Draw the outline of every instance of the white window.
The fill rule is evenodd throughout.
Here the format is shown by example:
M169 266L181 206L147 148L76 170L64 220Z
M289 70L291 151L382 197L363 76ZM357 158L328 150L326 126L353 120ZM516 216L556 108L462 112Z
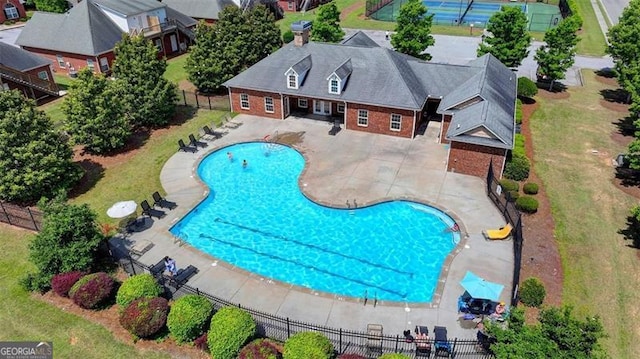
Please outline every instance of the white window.
M94 72L95 68L93 59L89 58L87 60L87 66L90 71Z
M390 121L390 130L393 131L399 131L401 130L401 126L402 116L398 114L391 114Z
M156 39L155 38L154 43L156 47L159 52L162 51L162 40L160 39Z
M329 82L329 92L333 94L340 94L339 81L338 79L332 78Z
M4 7L4 12L7 20L19 19L19 14L17 9L13 4L7 3Z
M344 113L345 111L345 104L343 103L338 103L337 106L337 112L340 113Z
M57 61L60 68L65 68L65 64L64 59L62 56L63 55L56 55Z
M288 4L288 10L294 10L294 3L293 1L289 1Z
M48 81L49 79L48 72L46 71L41 71L39 72L38 73L38 78L39 78L43 80Z
M298 107L301 108L308 108L308 100L305 98L299 98L298 101Z
M364 127L368 126L368 110L358 110L358 117L357 122L358 126L362 126Z
M273 113L274 111L274 105L273 98L269 97L265 97L264 101L265 103L265 112L269 113Z
M249 101L249 97L248 94L242 93L240 96L240 104L242 109L250 109Z
M100 65L100 70L103 74L104 73L108 72L110 68L109 66L108 59L105 57L103 57L99 59Z
M289 75L288 76L288 80L287 87L293 89L297 89L298 87L297 75L295 74L291 74Z

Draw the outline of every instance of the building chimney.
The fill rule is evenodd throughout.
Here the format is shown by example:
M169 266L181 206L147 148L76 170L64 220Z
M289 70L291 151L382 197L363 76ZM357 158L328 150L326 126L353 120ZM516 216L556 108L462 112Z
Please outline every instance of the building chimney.
M309 21L300 20L295 22L291 24L291 29L294 35L294 46L299 47L303 46L308 43L309 37L309 33L312 25L313 24Z

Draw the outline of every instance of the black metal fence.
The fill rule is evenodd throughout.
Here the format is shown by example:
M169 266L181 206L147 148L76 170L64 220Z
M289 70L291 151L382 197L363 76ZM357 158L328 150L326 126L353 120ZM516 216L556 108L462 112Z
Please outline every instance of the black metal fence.
M512 233L513 241L514 265L512 283L511 305L516 306L518 302L518 294L521 266L523 240L523 233L522 228L521 215L515 206L515 204L507 199L497 179L494 175L492 166L490 164L486 179L487 187L487 195L501 212L506 221L510 223L513 227Z
M237 303L233 303L202 291L186 284L176 287L171 285L168 277L160 276L159 281L165 288L165 292L175 299L188 294L200 295L212 302L216 311L223 307L230 306L239 307L251 314L257 325L260 336L283 342L296 333L310 331L320 332L332 341L336 354L358 354L372 359L386 353L402 353L412 358L419 357L416 353L416 343L408 342L402 334L389 335L385 334L374 338L365 331L358 331L327 327L310 323L293 320L287 317L281 317L250 308L244 307ZM474 358L480 359L495 357L483 349L476 340L454 338L449 340L452 357ZM116 248L111 247L111 251L119 266L130 275L145 273L150 273L150 267L134 259L127 253L122 253ZM436 352L433 348L432 356Z
M38 231L42 228L42 214L40 211L31 209L27 207L22 207L12 204L0 202L0 222L6 223L12 225L31 230Z
M228 96L215 96L211 95L209 96L200 94L195 91L178 90L179 103L188 106L212 110L230 111L230 105Z

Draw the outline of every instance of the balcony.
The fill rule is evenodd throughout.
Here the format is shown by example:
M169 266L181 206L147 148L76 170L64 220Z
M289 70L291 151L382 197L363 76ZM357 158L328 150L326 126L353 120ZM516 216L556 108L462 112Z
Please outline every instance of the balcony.
M178 26L178 21L170 19L165 22L154 25L144 28L136 28L130 29L129 34L132 36L142 35L145 37L149 37L164 33L170 32L175 30Z

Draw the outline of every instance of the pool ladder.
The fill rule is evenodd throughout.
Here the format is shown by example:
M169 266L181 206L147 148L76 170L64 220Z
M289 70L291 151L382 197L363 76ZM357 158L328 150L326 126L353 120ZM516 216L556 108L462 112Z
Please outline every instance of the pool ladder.
M368 290L365 290L364 292L363 305L366 306L368 301ZM374 301L373 303L374 309L377 305L378 300L377 297L377 292L374 292Z
M357 201L356 203L356 199L353 199L353 208L357 208L358 206ZM346 204L347 208L351 208L351 204L348 199L346 202Z

